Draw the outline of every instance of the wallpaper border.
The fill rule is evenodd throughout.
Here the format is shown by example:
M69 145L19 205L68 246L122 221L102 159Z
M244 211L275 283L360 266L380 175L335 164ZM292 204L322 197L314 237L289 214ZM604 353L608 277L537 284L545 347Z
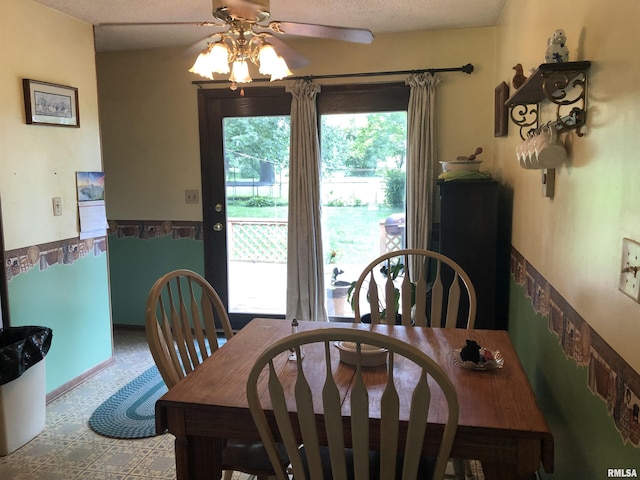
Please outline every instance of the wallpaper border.
M60 264L67 265L74 263L75 261L88 255L99 256L107 251L107 241L105 236L81 240L77 238L67 239L5 251L5 273L8 282L20 274L30 271L37 265L40 271L44 271L51 266Z
M203 240L203 223L200 221L165 221L161 220L157 221L149 220L109 220L109 234L114 235L118 238L132 238L147 239L170 236L174 239L181 239L185 238L199 240Z
M623 440L624 445L628 443L636 447L640 447L640 425L638 416L640 401L640 375L605 342L534 267L512 246L510 258L510 271L517 284L524 287L525 296L530 299L535 312L547 318L549 331L555 334L566 357L575 361L577 365L588 367L588 388L606 403L608 412Z

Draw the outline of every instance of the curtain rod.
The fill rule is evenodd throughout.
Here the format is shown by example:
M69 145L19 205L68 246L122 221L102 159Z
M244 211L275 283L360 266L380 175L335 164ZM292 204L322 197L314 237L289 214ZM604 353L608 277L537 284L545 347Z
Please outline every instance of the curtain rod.
M461 67L441 68L431 68L415 70L390 71L378 72L349 73L343 74L312 75L287 77L286 80L309 79L323 79L346 78L361 77L384 76L416 74L426 72L432 73L451 72L462 72L470 75L474 70L474 66L469 63ZM229 80L205 80L203 81L193 81L192 84L200 86L210 84L229 83ZM269 82L269 78L256 78L252 82Z

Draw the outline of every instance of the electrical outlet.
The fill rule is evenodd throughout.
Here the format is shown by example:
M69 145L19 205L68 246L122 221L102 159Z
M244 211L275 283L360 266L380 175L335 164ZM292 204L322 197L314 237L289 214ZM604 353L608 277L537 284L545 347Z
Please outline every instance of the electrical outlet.
M619 290L629 296L640 304L640 243L624 237L623 244L620 279L619 286Z
M53 213L54 216L61 216L62 214L62 206L61 197L53 197L52 199Z
M199 202L199 191L197 190L185 190L185 200L187 204L198 204Z

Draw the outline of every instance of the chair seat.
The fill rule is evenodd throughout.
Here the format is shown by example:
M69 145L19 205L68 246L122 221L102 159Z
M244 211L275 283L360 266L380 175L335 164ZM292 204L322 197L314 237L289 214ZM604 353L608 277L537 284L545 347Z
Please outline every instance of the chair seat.
M242 471L252 475L271 476L275 473L264 446L262 442L248 442L237 439L229 439L222 453L222 466L223 470L234 470L238 465L242 465ZM283 445L278 444L280 454L281 464L284 467L288 465L289 461Z

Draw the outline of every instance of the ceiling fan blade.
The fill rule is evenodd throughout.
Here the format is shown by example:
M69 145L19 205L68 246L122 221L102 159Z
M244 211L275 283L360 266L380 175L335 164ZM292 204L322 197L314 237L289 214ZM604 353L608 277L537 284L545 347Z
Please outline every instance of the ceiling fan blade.
M115 22L113 23L101 23L96 25L96 27L112 27L135 26L160 26L164 25L169 26L178 26L182 25L189 26L216 27L225 27L225 25L220 23L210 22Z
M272 35L268 35L267 41L273 45L279 55L283 57L290 69L298 69L307 66L310 62L307 58L289 46L282 40Z
M289 22L271 21L266 28L275 33L285 34L317 38L326 38L356 43L369 44L373 41L373 36L372 32L366 29L352 28L331 26L312 24Z

